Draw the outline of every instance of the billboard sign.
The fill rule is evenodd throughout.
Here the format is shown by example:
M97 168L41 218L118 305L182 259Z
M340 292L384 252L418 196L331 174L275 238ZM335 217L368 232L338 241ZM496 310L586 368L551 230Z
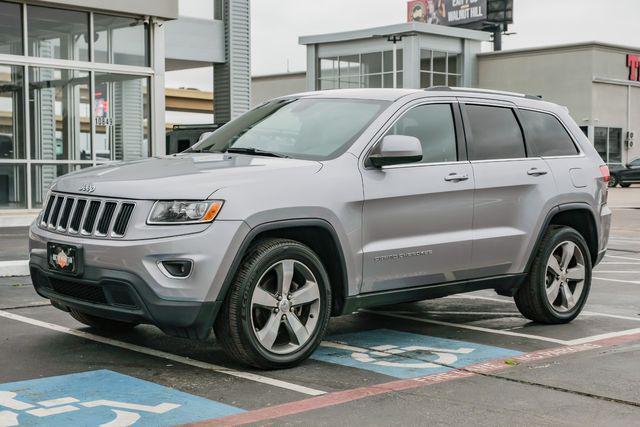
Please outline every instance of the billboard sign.
M487 0L413 0L408 2L408 22L423 22L433 24L455 26L468 24L473 22L482 21L487 19Z

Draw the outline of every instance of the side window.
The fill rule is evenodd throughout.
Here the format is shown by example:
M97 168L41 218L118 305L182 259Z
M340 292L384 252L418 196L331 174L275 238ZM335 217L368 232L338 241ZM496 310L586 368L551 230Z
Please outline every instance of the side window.
M560 156L575 155L579 152L570 136L557 118L549 114L526 110L520 110L520 116L525 133L526 139L530 146L533 150L535 155L542 156Z
M403 135L416 137L420 140L423 152L423 158L421 163L433 163L457 161L457 152L455 128L451 104L430 104L416 107L405 113L392 127L385 135Z
M465 105L471 135L469 148L471 160L509 159L526 157L523 135L512 108L477 105Z

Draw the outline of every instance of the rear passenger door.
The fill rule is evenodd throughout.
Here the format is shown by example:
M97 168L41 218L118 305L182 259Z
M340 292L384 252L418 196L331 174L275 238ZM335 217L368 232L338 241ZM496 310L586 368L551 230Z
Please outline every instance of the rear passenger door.
M549 167L543 159L536 156L527 148L517 112L513 105L505 103L481 103L470 101L463 104L463 116L469 156L472 165L475 181L473 243L471 267L475 270L475 277L486 277L523 272L530 252L547 213L553 205L551 199L556 192L555 183Z

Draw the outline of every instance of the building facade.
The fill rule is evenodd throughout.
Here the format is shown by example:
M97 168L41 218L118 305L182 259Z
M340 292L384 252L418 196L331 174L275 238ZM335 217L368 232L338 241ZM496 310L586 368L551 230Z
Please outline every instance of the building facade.
M401 24L340 33L300 37L299 43L307 46L307 90L321 90L343 88L414 88L444 85L451 86L477 86L477 72L476 55L481 52L481 41L489 41L490 35L484 32L415 22Z
M0 0L0 210L22 211L40 208L49 187L58 176L81 169L109 162L135 160L165 153L165 70L177 70L213 65L218 75L214 78L214 89L219 95L214 107L222 118L233 118L249 108L250 96L249 60L249 0L214 0L216 14L211 19L179 18L178 0L131 1L121 0L100 1L96 0Z
M640 47L627 47L595 42L508 51L485 53L478 55L479 73L479 87L512 91L542 96L546 100L566 106L574 119L592 142L604 160L612 166L624 164L640 157L640 134L636 135L640 128L640 76L634 72L633 59L640 57Z

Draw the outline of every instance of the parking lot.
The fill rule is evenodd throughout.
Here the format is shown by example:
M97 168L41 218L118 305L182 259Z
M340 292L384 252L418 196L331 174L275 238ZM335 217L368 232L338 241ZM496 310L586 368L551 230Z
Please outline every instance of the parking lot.
M638 425L640 418L640 231L640 188L614 189L610 198L614 219L610 249L604 261L595 269L590 299L582 315L569 325L547 326L530 323L519 314L511 299L486 291L411 304L390 306L332 319L328 336L311 360L294 369L267 372L248 370L225 357L213 338L201 343L168 337L152 326L141 326L123 335L101 335L84 327L34 294L28 277L0 279L0 426L25 425L168 425L202 423L209 425L272 424L354 425L425 424L532 425Z

